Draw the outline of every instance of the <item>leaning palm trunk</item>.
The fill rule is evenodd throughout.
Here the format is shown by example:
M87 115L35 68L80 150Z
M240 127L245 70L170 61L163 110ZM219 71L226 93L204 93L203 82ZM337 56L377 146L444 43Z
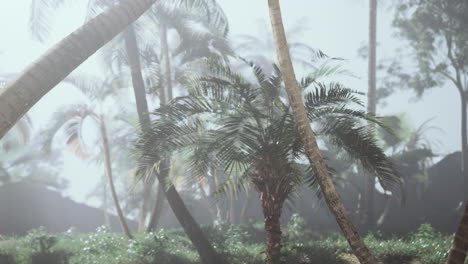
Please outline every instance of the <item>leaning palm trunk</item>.
M119 33L127 26L143 14L143 12L150 8L157 0L122 0L117 4L91 20L58 43L41 57L29 66L13 81L4 89L0 92L0 138L36 103L47 93L90 56Z
M146 232L151 232L156 231L161 217L165 198L164 191L162 185L158 185L158 189L157 190L155 203L151 214L149 222L147 227ZM169 168L167 166L163 165L161 167L161 172L159 173L167 173L167 176L163 177L165 178L167 177L169 172ZM164 170L162 169L167 168Z
M209 264L221 264L226 263L214 250L198 224L192 216L185 205L179 194L173 185L167 186L166 182L167 178L159 172L156 176L164 192L170 206L179 222L182 226L185 232L198 252L200 256L202 263ZM140 124L143 132L147 132L151 125L149 116L143 79L141 73L138 48L136 40L135 33L131 27L126 33L125 39L127 51L129 58L132 75L133 86L135 95Z
M172 81L171 76L169 54L168 50L167 37L167 29L165 25L161 23L161 40L164 57L166 62L165 61L166 74L165 83L167 87L167 97L166 94L164 84L161 88L159 97L161 106L166 104L168 98L170 101L172 98ZM152 210L149 222L146 231L149 232L156 230L158 222L161 217L165 198L164 191L161 184L160 184L157 191L155 204ZM170 173L170 159L165 159L161 164L160 173L163 173L163 178L167 178Z
M368 91L367 95L368 99L367 107L367 111L372 114L376 114L376 39L377 6L377 0L369 0L369 44L368 67ZM375 183L374 176L369 173L364 173L365 180L364 200L364 205L362 208L362 226L367 228L367 230L371 229L375 226L374 205L373 201L374 199L374 185ZM372 122L368 122L369 129L373 130L376 125Z
M106 129L104 121L102 117L100 119L100 129L103 145L104 162L105 166L105 170L109 184L113 200L117 213L120 223L122 230L128 238L132 238L131 234L119 203L113 179L110 154L108 141Z
M334 215L343 233L356 256L362 264L381 263L372 255L354 226L350 220L349 216L337 192L329 175L327 167L319 150L316 139L305 110L300 89L298 87L290 56L287 42L282 21L279 0L268 0L270 15L280 68L284 79L286 89L300 136L308 155L309 160L317 172L317 179L327 204Z
M447 264L464 264L467 255L468 249L468 202L465 202L464 214L462 218L455 236L453 244L449 254Z
M131 71L131 75L133 88L139 120L142 131L146 133L148 130L150 125L150 121L148 113L148 107L146 99L146 95L139 57L139 50L137 44L135 31L132 24L130 25L125 32L125 46ZM154 178L152 177L148 180L143 182L143 202L139 218L138 228L138 232L143 232L145 227L147 216L149 211L152 185L154 184Z

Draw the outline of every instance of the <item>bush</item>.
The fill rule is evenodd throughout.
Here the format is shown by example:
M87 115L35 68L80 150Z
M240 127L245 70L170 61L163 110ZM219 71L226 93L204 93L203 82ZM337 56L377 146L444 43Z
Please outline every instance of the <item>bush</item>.
M3 264L1 256L5 256L5 264L31 264L31 261L45 261L38 255L49 256L46 263L93 264L190 264L199 263L199 257L191 243L180 229L143 234L135 234L135 239L128 239L122 234L110 232L107 228L101 227L94 232L86 234L76 233L72 230L59 234L49 234L43 229L32 230L27 236L19 238L12 237L0 242L0 264ZM311 231L300 216L295 215L284 229L283 258L284 263L298 263L302 264L313 263L342 264L356 263L347 242L342 235L337 233L323 237ZM379 234L370 234L365 237L365 241L373 253L387 263L408 263L416 259L425 264L443 264L445 254L451 243L452 237L443 235L435 231L428 225L422 225L419 229L404 238L383 239ZM265 238L262 222L250 222L240 225L232 225L220 222L203 228L216 250L221 254L232 264L257 264L264 263Z

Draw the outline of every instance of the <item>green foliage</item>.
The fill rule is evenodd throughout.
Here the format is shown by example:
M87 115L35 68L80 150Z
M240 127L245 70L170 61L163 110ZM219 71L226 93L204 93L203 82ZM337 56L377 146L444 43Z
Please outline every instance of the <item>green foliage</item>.
M468 2L461 0L454 1L446 0L429 0L423 1L409 0L400 1L396 6L396 12L393 24L398 30L401 36L408 42L411 47L416 69L415 73L409 74L394 67L398 71L394 73L399 76L402 81L401 84L405 87L409 87L415 90L419 96L427 89L442 85L446 81L450 81L456 86L458 90L462 91L467 89L467 85L465 77L468 70L468 49L466 45L468 39L468 35L465 29L468 25L468 21L465 16L468 11Z
M110 232L107 228L99 228L95 233L81 234L70 231L58 234L49 234L43 229L33 230L25 237L8 237L0 243L0 255L13 256L16 264L28 264L32 256L40 251L54 253L61 252L69 257L69 264L156 264L193 264L198 263L198 255L181 229L143 234L136 234L134 239L128 239L124 235ZM283 234L283 260L287 263L325 263L336 264L357 263L350 260L353 256L346 240L339 233L323 234L314 233L307 225L303 218L298 215L293 215ZM425 264L442 264L453 237L444 235L437 232L428 224L424 224L419 229L405 237L399 238L384 239L378 234L370 234L365 237L366 243L374 254L383 259L385 263L401 263L412 260L418 260ZM239 225L232 225L222 222L202 227L217 251L226 257L231 264L259 264L264 262L264 247L263 242L265 238L262 222L250 222Z

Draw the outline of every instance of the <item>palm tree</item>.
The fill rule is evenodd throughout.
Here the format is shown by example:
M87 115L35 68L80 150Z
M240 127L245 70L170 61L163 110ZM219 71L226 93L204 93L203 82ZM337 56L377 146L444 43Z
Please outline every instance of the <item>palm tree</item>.
M367 111L370 113L376 114L377 97L376 84L376 48L377 44L376 41L377 7L377 0L369 0L369 45L368 68L368 74ZM371 175L365 175L365 187L363 195L364 204L362 214L361 224L364 226L373 225L374 223L374 213L373 208L375 178ZM373 124L369 124L370 129L374 129Z
M227 21L224 14L214 0L189 1L181 0L169 3L164 2L157 5L148 14L149 20L157 21L157 28L162 28L160 33L162 41L163 53L166 68L165 72L168 77L163 77L169 81L163 83L167 86L169 100L172 93L172 85L170 81L170 59L168 55L167 44L167 21L178 22L178 31L190 32L186 17L190 17L191 22L201 18L204 23L210 25L212 30L215 24L225 35L227 32ZM145 131L150 124L148 113L148 104L146 100L146 96L145 87L140 57L145 50L140 51L138 44L139 41L143 42L143 38L138 38L138 32L133 28L137 27L142 28L140 23L131 25L121 36L119 36L107 50L113 50L110 54L114 55L116 49L121 43L125 44L120 61L125 61L131 70L132 81L135 95L137 110L142 130ZM49 31L47 24L48 13L43 11L44 7L51 6L55 9L66 1L62 0L57 2L48 2L48 5L33 6L32 26L32 32L41 40ZM139 221L139 230L142 231L147 217L151 189L156 177L149 177L148 182L145 182L144 187L143 203ZM96 12L107 7L112 4L114 0L91 0L87 3L90 8L88 18L94 16ZM210 34L203 34L197 33L188 37L184 37L180 47L200 47L204 45L193 45L194 35L199 39L211 41L211 45L213 37L207 39L206 35L211 36ZM194 52L189 50L179 49L179 53L184 52L184 59L192 57ZM155 211L153 215L160 212L162 208L154 207ZM178 12L181 8L187 11L182 15ZM113 60L114 56L108 56L109 60ZM152 43L149 45L145 45L150 47L155 45ZM152 30L150 36L155 36ZM161 184L158 193L161 193ZM166 89L163 85L162 90ZM160 202L155 205L163 204Z
M274 65L275 73L270 77L259 67L249 63L258 82L252 83L222 64L210 62L211 73L207 76L193 79L187 84L191 89L189 95L177 98L155 112L156 118L150 135L140 140L139 147L142 151L141 158L148 168L153 168L162 161L161 149L172 151L181 149L190 153L191 161L188 168L197 179L207 174L213 165L222 167L228 174L229 180L219 188L219 192L231 191L235 194L250 181L258 192L263 211L267 238L267 264L280 263L281 237L281 228L279 220L284 202L295 189L305 182L316 188L318 182L317 168L306 164L307 156L290 109L291 105L281 95L282 77L278 68ZM350 158L359 162L369 171L376 174L383 182L398 182L393 166L376 144L371 134L365 127L360 125L360 120L367 120L379 123L379 119L362 111L353 110L346 107L349 102L363 106L355 92L336 83L327 84L311 77L303 79L300 85L305 94L305 105L308 123L313 122L320 127L318 135L329 138L337 145L346 150Z
M37 60L29 66L12 82L0 93L0 138L2 138L11 127L38 101L49 91L90 56L120 32L154 4L157 0L123 0L91 20L87 23L62 40Z
M112 166L110 148L106 123L107 118L105 117L103 108L106 100L111 95L115 95L115 90L121 83L121 79L112 77L102 81L98 78L83 76L71 76L65 81L72 83L82 91L88 97L93 104L84 104L65 106L54 114L52 121L52 125L44 132L45 136L44 144L46 149L50 149L54 137L58 131L64 129L67 135L66 143L70 146L76 155L83 158L88 158L87 147L83 136L84 122L91 119L99 129L101 147L99 152L102 156L104 163L104 169L111 192L112 197L119 219L122 230L128 238L132 238L132 236L119 202L113 178Z
M317 143L314 133L311 128L307 117L307 113L301 98L301 92L297 84L293 66L290 58L288 45L283 26L279 0L268 0L268 4L279 64L284 77L285 87L292 106L294 116L302 142L307 150L309 160L317 171L317 180L320 186L327 204L334 215L340 227L353 251L361 263L382 263L372 255L354 226L350 220L349 216L344 207L329 176L329 173L319 149Z

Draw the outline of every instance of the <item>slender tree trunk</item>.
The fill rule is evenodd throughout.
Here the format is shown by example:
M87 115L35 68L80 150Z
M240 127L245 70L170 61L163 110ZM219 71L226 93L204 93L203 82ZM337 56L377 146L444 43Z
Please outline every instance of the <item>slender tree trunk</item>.
M136 34L132 24L125 30L125 46L131 70L132 83L136 102L137 110L141 128L144 133L148 132L150 124L149 112L146 97L145 87L141 69L139 49L138 48L136 38ZM154 177L151 177L147 180L143 181L143 202L138 223L138 232L143 232L145 228L147 217L149 211L152 185L154 184Z
M466 98L466 95L462 95L464 96L461 96L461 121L462 153L462 164L463 186L463 198L466 203L468 200L468 147L467 114L467 110L468 98Z
M165 77L166 83L165 81L167 92L167 99L172 101L173 97L173 91L172 78L171 63L171 59L168 45L167 34L167 28L165 24L161 24L161 40L162 50L164 58L165 68Z
M265 228L266 236L266 242L267 246L266 251L266 264L281 264L281 237L282 233L281 230L280 219L282 208L282 202L276 201L270 198L266 199L264 198L262 201L262 206L264 217Z
M447 264L464 264L466 257L468 249L468 202L465 202L465 206L464 213L457 231L455 235L454 241L449 253Z
M171 187L166 186L166 178L161 174L157 174L157 176L159 183L163 189L168 202L176 217L194 246L197 250L203 263L208 264L221 264L226 263L214 250L199 226L190 213L173 185L169 186ZM125 40L128 54L132 71L132 80L134 83L134 89L139 117L142 130L145 131L150 127L150 122L143 80L141 76L141 69L139 59L139 54L134 30L127 30ZM135 83L140 83L143 85L135 85Z
M209 212L211 216L212 221L214 221L216 218L216 213L213 209L212 205L210 202L210 200L203 187L201 184L198 184L201 195L201 197L203 200L207 209Z
M235 200L236 200L234 195L231 195L229 198L229 220L232 225L234 225L236 222L236 211L235 209L236 205Z
M158 185L158 187L156 195L156 199L155 204L153 208L149 223L146 232L151 232L156 231L162 215L164 202L165 200L164 190L163 190L161 185Z
M376 106L377 102L376 93L376 34L377 12L377 0L369 0L369 39L368 70L368 97L367 110L369 113L376 114ZM375 224L374 215L374 211L375 177L369 173L365 173L364 200L365 202L363 208L362 226L367 230L371 230ZM372 122L368 122L369 130L374 130L376 125Z
M246 194L246 199L244 204L241 210L240 217L240 222L244 222L246 221L246 217L247 211L252 201L253 195L251 195L251 190L249 189Z
M464 214L462 217L460 224L458 228L449 254L447 264L464 264L468 250L468 200L467 196L468 188L467 184L468 164L468 144L467 121L467 101L465 95L461 94L461 121L462 155L462 164L463 186L463 197L465 205Z
M219 221L223 221L222 210L219 199L218 197L216 200L215 198L216 212L216 219ZM211 169L214 185L212 189L212 193L219 185L218 178L217 169L214 167L211 168Z
M172 99L172 83L169 57L167 39L167 28L163 23L161 26L161 41L163 49L165 64L166 71L165 78L165 85L162 86L159 96L161 106L166 105L167 101ZM159 184L156 197L155 205L152 211L149 224L147 230L149 232L156 230L159 220L161 216L165 197L164 192L161 184ZM169 158L166 158L161 164L160 174L162 173L163 178L168 178L170 171L170 166L171 162ZM167 94L166 91L166 87L167 89Z
M199 226L193 218L189 212L183 201L173 185L171 185L168 189L165 183L166 179L162 178L159 173L158 177L160 184L162 184L169 204L173 210L174 213L179 222L197 250L200 255L202 263L209 264L223 264L227 263L223 258L216 253Z
M107 190L107 186L106 181L108 180L104 179L103 182L103 205L104 219L105 225L110 228L111 228L111 225L108 210Z
M150 8L157 0L121 0L119 3L111 7L101 14L94 18L59 42L33 63L28 66L16 79L8 84L6 88L0 91L0 139L4 136L9 129L37 102L56 85L75 69L90 56L119 33L128 25L134 21L143 14L143 12Z
M268 0L270 15L280 68L283 75L286 89L300 136L307 152L309 160L317 171L317 179L328 206L334 215L342 231L354 253L362 264L381 263L372 255L354 226L350 220L349 216L343 204L340 199L331 179L326 165L322 157L317 144L314 132L313 132L303 104L301 91L298 87L291 59L282 21L279 0Z
M113 200L117 213L120 223L122 230L128 238L133 238L127 224L126 220L121 209L118 199L113 179L110 154L108 141L106 129L104 121L102 117L100 119L100 129L103 145L104 162L105 166L105 171L109 184Z

